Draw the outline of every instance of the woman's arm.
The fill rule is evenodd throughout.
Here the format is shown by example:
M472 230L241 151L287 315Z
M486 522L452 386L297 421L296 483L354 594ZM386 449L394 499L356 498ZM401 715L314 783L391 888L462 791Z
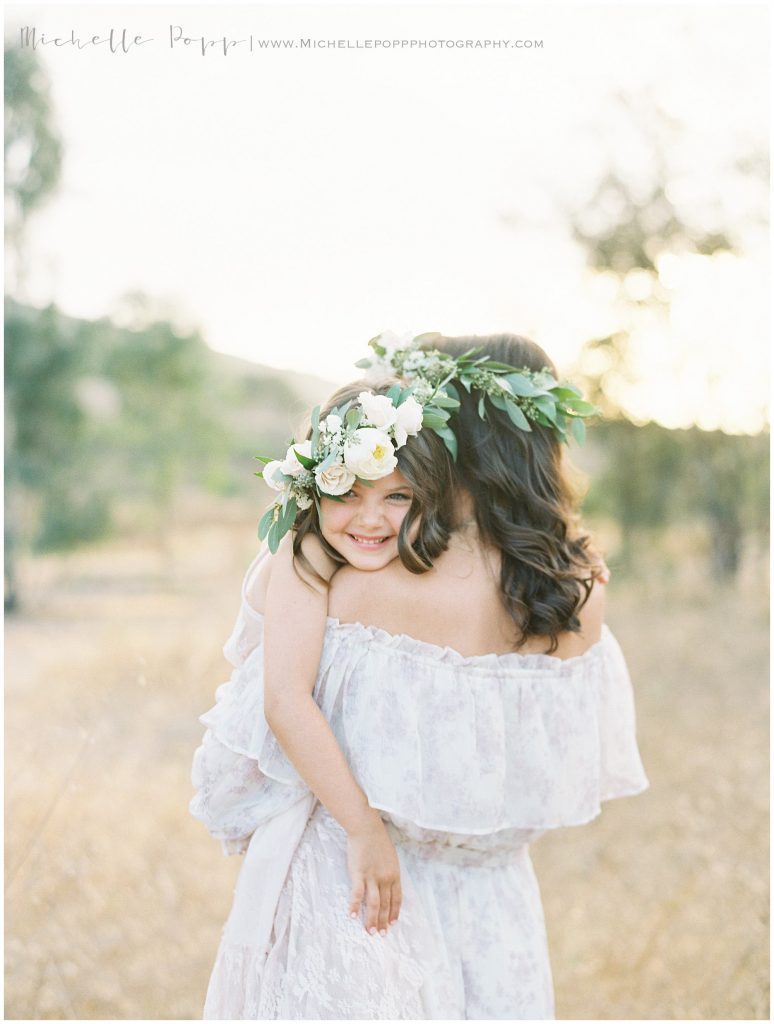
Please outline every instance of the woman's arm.
M383 929L397 918L401 900L397 855L378 812L369 806L367 797L354 778L345 757L328 722L312 696L318 673L325 632L328 604L326 587L307 573L301 580L292 563L292 536L287 535L272 560L265 605L264 666L264 713L268 724L289 759L310 789L348 834L350 872L353 884L349 911L356 913L365 895L368 910L366 920L368 930ZM315 538L306 537L303 552L324 579L329 579L334 567Z

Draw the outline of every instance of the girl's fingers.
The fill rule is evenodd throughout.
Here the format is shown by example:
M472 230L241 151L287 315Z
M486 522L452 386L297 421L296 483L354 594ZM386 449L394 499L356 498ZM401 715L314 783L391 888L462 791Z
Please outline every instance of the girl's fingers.
M358 916L365 892L365 884L363 878L359 876L353 883L349 907L349 912L351 916Z
M397 882L392 884L391 901L391 906L389 919L389 923L392 924L396 922L398 918L402 901L402 892L400 882Z
M367 931L371 934L371 930L378 931L379 912L380 906L380 894L379 889L376 883L369 878L366 883L365 902L366 900L366 915L365 926Z
M380 906L377 926L380 933L386 932L390 918L391 902L391 889L392 887L390 883L383 883L380 887Z

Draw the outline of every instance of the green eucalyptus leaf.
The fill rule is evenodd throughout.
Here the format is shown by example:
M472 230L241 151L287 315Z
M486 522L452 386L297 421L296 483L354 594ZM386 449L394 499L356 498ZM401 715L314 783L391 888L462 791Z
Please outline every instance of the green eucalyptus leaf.
M442 408L455 409L459 407L460 403L458 399L445 394L443 391L438 391L433 398L433 404Z
M452 430L448 427L435 428L435 433L442 438L454 461L456 462L458 453L458 445L456 436Z
M505 379L511 387L512 392L516 395L523 397L532 397L541 394L541 389L537 387L527 378L523 375L518 373L512 374L505 375Z
M479 399L478 406L478 414L481 419L486 419L485 400L485 396L486 395L482 394Z
M511 373L518 370L518 368L511 365L489 360L486 365L486 368L491 370L500 372Z
M272 525L268 533L268 546L271 554L276 554L283 535L280 533L278 523L276 522L272 524Z
M594 415L598 413L599 409L591 403L579 398L574 398L564 401L564 406L569 410L580 415Z
M502 411L506 411L507 402L505 398L499 395L488 394L488 397L493 406L498 409Z
M515 402L508 402L506 406L506 410L512 422L519 428L531 433L531 428L527 419L522 411Z
M311 450L313 454L315 452L319 443L319 429L320 405L314 407L311 413L311 424L312 428L311 437Z
M371 367L373 361L367 358L364 358L357 361L354 365L359 368L367 369Z
M541 396L533 398L533 404L550 420L552 424L556 422L556 405L548 398Z
M316 467L319 472L323 472L333 464L338 458L338 450L334 450L329 453L323 461Z
M275 505L273 503L265 512L261 518L258 527L258 536L260 540L263 540L266 536L274 518Z
M463 361L469 362L471 356L480 350L481 346L477 346L468 350L456 359L459 364Z
M393 405L397 405L401 394L401 385L396 383L391 386L385 396L389 398Z
M434 412L428 412L426 408L423 414L422 425L423 428L429 428L437 431L440 428L444 428L447 423L447 419L441 415Z
M279 520L280 535L282 536L291 529L296 517L297 511L297 502L295 497L289 500L286 508Z
M254 459L259 461L263 463L265 465L274 460L270 458L266 457L258 456L254 456Z
M567 383L551 388L551 393L561 400L570 400L581 397L581 391L573 385L565 384Z
M583 445L586 435L586 426L582 418L572 418L570 421L570 430L572 435L579 445Z
M315 468L316 463L314 459L301 454L294 448L294 452L297 459L305 469L311 470Z

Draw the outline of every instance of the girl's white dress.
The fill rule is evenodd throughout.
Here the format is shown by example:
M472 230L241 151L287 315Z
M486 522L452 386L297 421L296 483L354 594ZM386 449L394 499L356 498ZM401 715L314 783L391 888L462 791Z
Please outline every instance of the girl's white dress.
M262 618L246 601L255 560L246 574L238 620L224 650L235 671L216 693L216 705L199 719L208 728L194 757L191 811L223 844L225 852L246 854L206 995L205 1019L553 1019L554 999L543 911L527 844L547 830L589 822L599 814L601 801L643 792L649 785L638 753L632 688L623 655L609 627L585 654L566 660L538 653L464 657L455 651L369 626L329 620L314 694L371 805L380 810L399 855L403 901L398 922L382 938L348 916L350 889L345 832L312 794L281 749L263 716Z

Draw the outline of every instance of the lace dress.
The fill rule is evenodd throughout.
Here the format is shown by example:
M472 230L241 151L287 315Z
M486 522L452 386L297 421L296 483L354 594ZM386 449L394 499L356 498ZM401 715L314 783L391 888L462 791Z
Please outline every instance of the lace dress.
M637 749L632 688L621 649L607 625L599 641L582 655L564 660L544 654L463 656L455 651L368 626L329 619L314 694L371 805L380 811L399 854L403 900L399 918L383 938L348 916L350 888L344 831L308 789L270 731L263 714L262 617L246 602L247 582L256 560L246 576L237 624L223 650L235 671L216 693L216 705L200 718L207 731L194 756L192 812L230 852L246 855L207 991L203 1019L554 1019L554 995L540 892L529 855L529 843L547 830L589 822L599 814L601 801L643 792L649 785Z

